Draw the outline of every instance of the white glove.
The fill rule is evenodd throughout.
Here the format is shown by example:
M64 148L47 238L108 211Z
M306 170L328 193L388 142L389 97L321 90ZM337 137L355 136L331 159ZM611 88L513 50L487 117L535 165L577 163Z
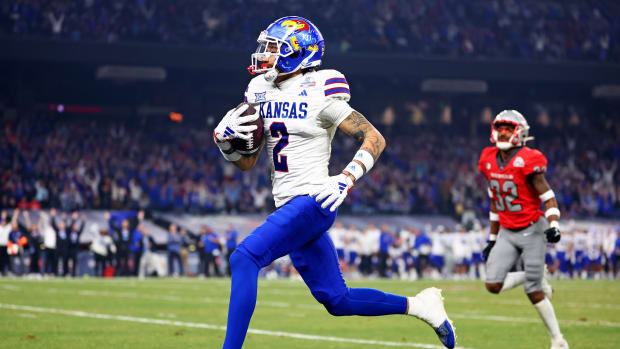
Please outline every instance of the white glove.
M215 143L219 148L222 154L227 161L238 161L242 155L234 150L230 142L234 138L239 138L247 140L252 136L246 133L256 130L257 126L256 125L246 126L242 126L243 123L249 122L257 120L259 116L257 112L251 115L240 117L239 116L250 106L246 104L235 110L234 108L228 111L214 130L213 136Z
M314 197L317 202L323 201L321 207L324 209L331 205L330 211L333 212L340 206L353 186L353 182L349 176L343 173L338 175L329 177L323 184L322 187L311 193L310 196Z
M247 122L251 122L257 120L259 117L258 111L254 114L241 117L238 117L249 108L249 104L245 104L236 110L234 108L228 111L214 130L214 138L217 143L222 143L226 141L229 141L235 138L240 138L246 140L250 139L251 137L250 133L257 129L257 125L243 126L241 125Z

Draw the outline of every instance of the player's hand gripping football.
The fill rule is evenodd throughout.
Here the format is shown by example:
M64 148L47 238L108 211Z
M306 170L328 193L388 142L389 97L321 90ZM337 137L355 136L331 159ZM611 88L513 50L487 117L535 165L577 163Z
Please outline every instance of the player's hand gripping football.
M214 139L220 148L223 148L219 145L227 144L229 149L230 147L229 141L235 138L240 138L246 140L250 139L251 137L250 133L257 129L257 125L242 125L245 123L254 121L259 118L258 112L251 115L240 117L239 116L248 109L249 105L245 104L236 109L234 108L228 111L214 130Z
M487 245L483 250L482 252L483 258L485 262L487 261L492 248L493 248L496 242L497 241L489 241Z
M321 205L323 209L330 207L330 211L333 212L340 206L353 186L353 180L347 175L343 173L338 175L329 177L325 182L323 182L321 187L314 192L309 194L318 202L323 201Z
M559 242L561 238L561 234L559 229L556 227L551 227L546 230L545 231L546 238L549 243L555 243Z

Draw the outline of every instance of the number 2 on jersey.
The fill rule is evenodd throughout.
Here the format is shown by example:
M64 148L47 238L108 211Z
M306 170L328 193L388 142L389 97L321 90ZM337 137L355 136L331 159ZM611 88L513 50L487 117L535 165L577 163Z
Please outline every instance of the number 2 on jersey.
M272 137L281 137L277 144L275 146L273 150L273 162L275 171L282 172L288 172L287 157L286 155L280 155L279 153L288 145L289 141L289 135L286 126L283 122L273 122L270 126L270 132Z

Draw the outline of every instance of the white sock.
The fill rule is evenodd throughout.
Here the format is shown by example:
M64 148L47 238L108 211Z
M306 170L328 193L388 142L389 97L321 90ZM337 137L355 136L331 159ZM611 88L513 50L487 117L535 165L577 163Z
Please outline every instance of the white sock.
M504 280L502 288L500 292L505 292L503 291L509 290L524 283L525 279L525 274L524 270L519 272L509 272Z
M412 297L407 297L408 301L408 305L407 314L413 316L417 318L422 318L426 315L427 309L428 308L420 299L416 299L416 296Z
M416 314L417 306L414 306L414 297L407 297L408 303L408 307L407 311L408 315L416 316L420 314Z
M478 266L479 276L480 280L486 280L486 268L484 264L479 264Z
M534 305L547 328L550 335L553 338L561 336L559 325L552 305L550 301L545 297L543 300L535 304Z

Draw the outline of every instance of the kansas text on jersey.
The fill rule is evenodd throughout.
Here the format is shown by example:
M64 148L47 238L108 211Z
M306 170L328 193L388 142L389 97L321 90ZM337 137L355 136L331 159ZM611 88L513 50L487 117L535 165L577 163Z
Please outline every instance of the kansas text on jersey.
M295 196L306 195L328 177L328 166L331 150L331 141L337 127L353 110L347 103L350 99L349 86L345 78L340 72L333 70L320 70L305 73L286 80L278 84L267 82L261 74L251 80L245 93L245 101L256 107L264 121L267 154L271 162L273 191L276 207L280 207Z

